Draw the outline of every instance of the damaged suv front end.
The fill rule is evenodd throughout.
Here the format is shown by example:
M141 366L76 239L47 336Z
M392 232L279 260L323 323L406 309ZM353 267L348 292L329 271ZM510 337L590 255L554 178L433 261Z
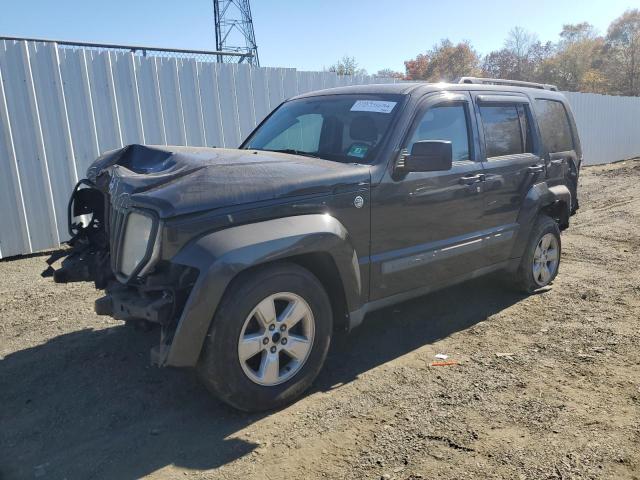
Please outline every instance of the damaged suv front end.
M147 168L132 163L159 153L148 147L133 145L100 157L88 171L88 178L77 183L69 203L69 219L70 249L54 254L48 261L50 266L42 275L53 277L57 283L93 281L97 289L105 290L105 295L95 301L95 310L98 315L107 315L117 319L143 325L156 324L161 327L161 343L152 353L152 361L163 365L166 351L176 314L181 310L198 273L193 268L176 264L163 257L163 233L167 234L165 224L158 211L144 201L144 197L136 194L149 188L149 174L153 179L153 185L163 182L163 175L155 175ZM167 178L175 178L175 172L166 164L156 168L163 169ZM61 268L55 269L51 266L62 257ZM164 152L168 158L174 155Z
M91 281L106 294L94 302L96 313L146 327L160 325L160 343L151 352L152 362L161 366L193 367L197 364L214 313L230 282L241 272L248 268L294 255L311 254L321 248L334 257L339 269L344 271L353 292L351 304L360 300L360 286L353 249L348 244L344 224L352 217L354 192L367 192L370 180L369 167L365 165L345 164L299 155L259 150L131 145L102 155L88 170L87 177L75 187L69 205L70 248L53 255L43 276L52 276L56 282Z

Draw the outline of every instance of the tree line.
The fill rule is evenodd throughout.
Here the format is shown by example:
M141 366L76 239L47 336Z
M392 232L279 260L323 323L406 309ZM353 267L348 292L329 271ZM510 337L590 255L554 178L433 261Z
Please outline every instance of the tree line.
M509 33L501 49L493 51L483 56L478 53L469 41L463 41L456 44L448 39L443 39L428 50L404 62L405 73L386 69L378 71L375 75L402 79L434 82L451 81L463 76L475 76L530 81L553 84L561 90L620 95L640 96L640 9L629 9L612 22L604 35L598 33L592 25L586 22L564 25L556 42L542 43L535 34L520 27L513 28ZM359 67L355 58L346 56L328 69L342 75L367 74L365 70Z

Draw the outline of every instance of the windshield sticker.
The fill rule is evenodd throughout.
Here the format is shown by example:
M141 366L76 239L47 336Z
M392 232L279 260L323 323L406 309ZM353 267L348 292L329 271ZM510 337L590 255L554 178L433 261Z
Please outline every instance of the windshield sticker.
M353 144L349 149L347 153L348 156L360 158L364 158L367 154L369 148L367 145L361 144Z
M370 100L357 100L351 108L351 111L371 112L384 113L390 113L393 109L397 102L386 101Z

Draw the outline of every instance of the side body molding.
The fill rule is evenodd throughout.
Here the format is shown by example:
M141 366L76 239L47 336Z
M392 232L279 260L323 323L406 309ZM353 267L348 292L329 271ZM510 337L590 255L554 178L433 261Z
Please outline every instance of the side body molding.
M525 248L530 235L531 230L535 222L535 218L542 209L556 205L565 210L566 217L568 222L568 214L571 203L571 193L565 185L560 185L549 187L545 181L534 185L530 188L523 202L518 217L517 222L520 226L513 247L511 254L511 258L520 258L523 254Z
M360 307L362 287L357 256L344 226L335 218L327 214L311 214L277 219L234 227L208 234L188 244L173 258L171 262L197 268L200 273L185 306L168 352L162 363L166 365L182 367L196 364L216 309L228 285L237 274L248 268L276 260L312 253L328 253L333 258L343 283L348 310L353 311Z

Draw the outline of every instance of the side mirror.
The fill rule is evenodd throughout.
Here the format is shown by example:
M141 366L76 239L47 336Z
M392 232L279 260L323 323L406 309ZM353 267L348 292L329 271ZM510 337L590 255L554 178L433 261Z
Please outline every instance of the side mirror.
M406 172L446 171L452 169L452 145L450 141L434 140L426 140L415 142L412 147L411 153L404 158L404 165L402 170Z

